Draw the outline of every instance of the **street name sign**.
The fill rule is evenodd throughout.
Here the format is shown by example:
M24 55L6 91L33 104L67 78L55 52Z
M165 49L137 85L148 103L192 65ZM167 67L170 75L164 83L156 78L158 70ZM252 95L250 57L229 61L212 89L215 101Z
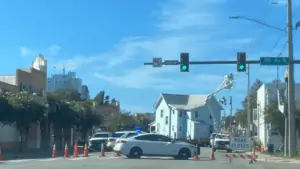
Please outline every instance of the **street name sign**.
M270 66L281 65L281 66L288 65L290 61L288 57L261 57L260 60L260 65L266 66Z
M164 63L164 65L177 65L181 63L177 60L165 60Z
M162 67L162 58L153 58L152 65L154 67Z
M250 145L251 141L250 137L231 137L230 140L230 148L233 150L248 150L250 149Z

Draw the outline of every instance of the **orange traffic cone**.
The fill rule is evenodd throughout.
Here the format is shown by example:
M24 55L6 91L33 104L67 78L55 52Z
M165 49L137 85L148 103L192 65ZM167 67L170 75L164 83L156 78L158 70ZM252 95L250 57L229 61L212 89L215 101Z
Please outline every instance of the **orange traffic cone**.
M64 153L64 157L69 157L68 147L66 143L65 145Z
M194 160L198 160L199 158L199 157L196 151L194 153L194 157L193 158Z
M2 148L0 146L0 162L1 164L2 156Z
M56 147L54 143L52 151L52 158L55 158L56 156Z
M78 147L77 143L75 143L74 148L73 158L74 157L78 157Z
M101 147L100 156L105 156L104 144L102 143Z
M116 157L121 156L120 152L117 151L115 155Z
M88 149L87 144L85 144L84 151L84 157L88 157Z

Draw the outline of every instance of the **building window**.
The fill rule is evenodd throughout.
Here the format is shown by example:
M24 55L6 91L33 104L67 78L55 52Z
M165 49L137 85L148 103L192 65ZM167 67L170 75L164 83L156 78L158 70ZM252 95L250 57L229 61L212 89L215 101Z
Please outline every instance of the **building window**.
M197 110L195 113L195 118L198 118L199 115Z
M183 111L180 111L179 113L179 117L182 117Z
M168 124L168 116L166 116L165 119L165 124Z
M163 110L161 110L160 115L160 117L163 117Z
M172 125L172 131L174 131L175 127L176 126Z
M182 129L182 126L179 126L179 131L183 130Z

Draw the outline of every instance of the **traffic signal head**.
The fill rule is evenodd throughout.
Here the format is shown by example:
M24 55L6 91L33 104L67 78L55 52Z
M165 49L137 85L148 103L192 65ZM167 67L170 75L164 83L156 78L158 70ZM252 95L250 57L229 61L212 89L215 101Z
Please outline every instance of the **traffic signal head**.
M237 71L240 72L246 72L246 53L244 52L238 52L237 55Z
M180 56L180 71L183 72L189 72L189 53L181 53Z

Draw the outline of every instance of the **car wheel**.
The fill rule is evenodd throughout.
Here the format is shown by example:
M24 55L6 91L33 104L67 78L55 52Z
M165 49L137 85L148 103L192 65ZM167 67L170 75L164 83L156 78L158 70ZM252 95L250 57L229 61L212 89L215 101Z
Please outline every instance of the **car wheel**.
M142 155L142 151L139 147L135 147L133 148L132 148L129 155L128 154L128 158L140 158Z
M189 159L191 157L191 153L189 149L185 148L184 148L180 150L178 154L178 157L176 158L181 159Z

